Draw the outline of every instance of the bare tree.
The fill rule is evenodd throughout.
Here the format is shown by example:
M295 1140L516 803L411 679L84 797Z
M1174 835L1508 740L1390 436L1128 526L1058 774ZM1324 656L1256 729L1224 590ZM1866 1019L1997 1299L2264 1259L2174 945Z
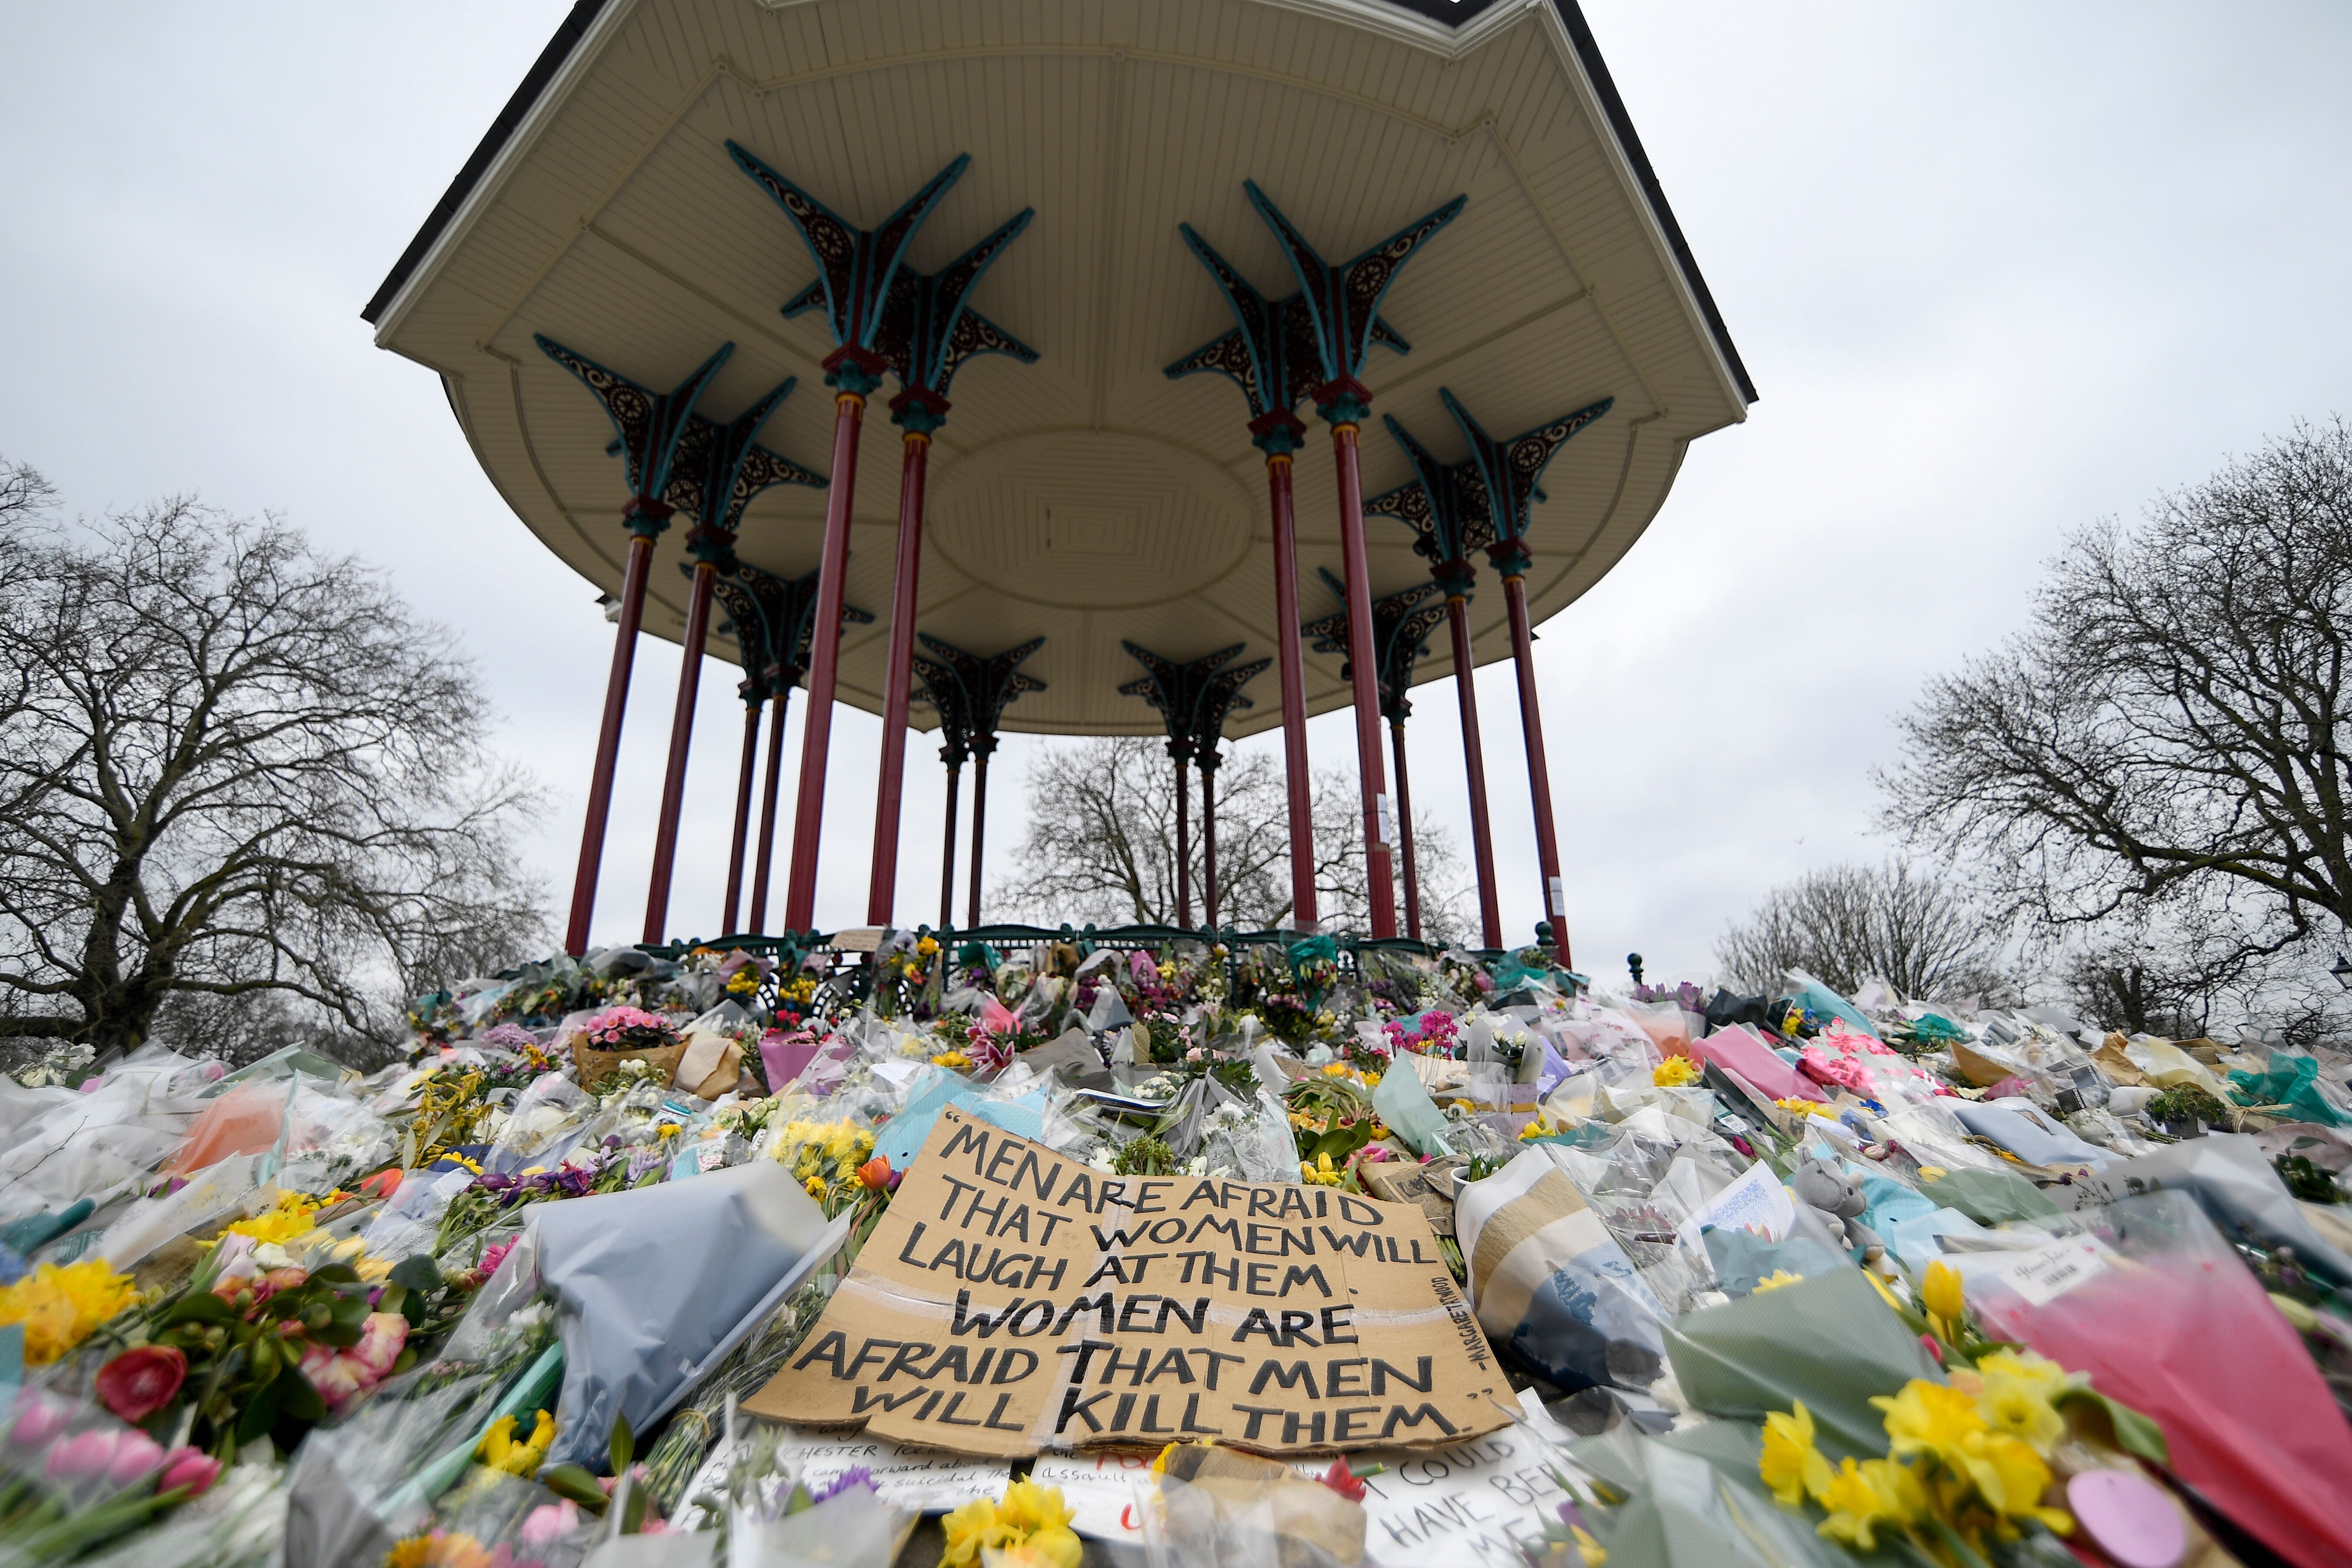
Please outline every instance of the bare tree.
M998 896L997 907L1041 923L1169 923L1175 918L1175 773L1162 742L1146 737L1110 737L1045 751L1028 774L1028 830L1019 853L1022 875ZM1292 910L1286 787L1275 760L1261 752L1231 756L1217 773L1217 844L1220 924L1245 930L1276 928ZM1318 915L1325 929L1369 929L1360 809L1353 782L1335 773L1317 777L1313 805ZM1464 940L1459 857L1444 831L1416 820L1425 937L1447 944ZM1192 883L1197 921L1204 868L1197 773L1192 779Z
M2033 625L1996 652L1934 681L1904 724L1906 753L1882 778L1885 824L1972 865L1992 900L2061 942L2079 935L2095 953L2108 927L2139 928L2164 908L2227 909L2226 950L2201 942L2198 967L2311 960L2334 949L2352 911L2352 773L2347 773L2347 627L2352 627L2352 433L2341 421L2297 428L2200 485L2159 498L2136 531L2105 521L2071 538L2036 596Z
M477 679L445 631L420 623L375 573L314 551L297 531L173 500L24 547L0 600L0 660L22 685L23 700L0 715L0 1036L64 1037L116 1052L145 1039L169 1008L236 998L275 998L342 1030L385 1032L391 998L503 961L545 941L537 894L516 878L511 835L536 792L486 754L488 715Z
M0 457L0 535L5 535L20 523L46 512L54 504L55 489L48 480L31 466Z
M1840 865L1811 872L1771 891L1744 921L1733 924L1717 944L1717 956L1728 982L1748 992L1768 992L1781 985L1790 969L1805 971L1840 993L1851 994L1870 978L1881 978L1908 996L1947 997L1999 993L2009 988L2000 968L2000 931L1945 879L1894 859L1881 866Z

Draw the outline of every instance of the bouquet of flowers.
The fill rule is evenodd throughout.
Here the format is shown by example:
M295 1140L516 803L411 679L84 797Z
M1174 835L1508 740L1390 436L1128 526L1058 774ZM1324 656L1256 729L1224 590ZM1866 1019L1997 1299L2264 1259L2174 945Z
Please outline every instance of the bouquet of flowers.
M0 1447L0 1555L16 1563L64 1560L144 1524L177 1504L205 1492L221 1474L221 1461L192 1447L165 1447L146 1433L75 1402L31 1389L19 1393L9 1414L6 1444Z

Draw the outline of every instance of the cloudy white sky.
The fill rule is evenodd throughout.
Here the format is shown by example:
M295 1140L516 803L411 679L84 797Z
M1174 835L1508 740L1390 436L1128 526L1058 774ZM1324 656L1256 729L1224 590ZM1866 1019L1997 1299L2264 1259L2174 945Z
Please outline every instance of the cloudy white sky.
M1652 531L1601 587L1544 627L1538 652L1579 961L1609 974L1637 947L1655 973L1704 973L1725 921L1804 868L1880 853L1870 779L1923 680L2019 626L2036 572L2065 530L2196 479L2298 419L2352 410L2352 315L2345 308L2352 212L2352 10L2318 5L1832 5L1589 0L1591 24L1762 397L1747 425L1699 442ZM530 847L555 904L566 895L611 636L584 585L515 522L481 477L429 373L373 349L357 313L568 7L564 0L392 6L264 5L1 7L0 452L37 464L86 512L187 490L236 511L270 510L385 569L421 611L458 629L503 713L500 742L548 784L553 806ZM649 640L641 650L596 934L636 935L655 805L678 651ZM673 914L681 932L711 932L723 887L739 711L710 666ZM820 922L862 915L875 719L845 708L837 723ZM1502 863L1527 865L1533 853L1507 665L1479 677ZM1415 803L1466 837L1448 686L1415 694ZM919 914L936 899L940 774L913 747L901 901ZM1019 835L1017 775L1041 742L1014 738L1001 755L990 868L1007 868ZM1320 765L1348 765L1349 718L1333 713L1310 727ZM1523 933L1539 912L1531 875L1505 887L1506 922Z

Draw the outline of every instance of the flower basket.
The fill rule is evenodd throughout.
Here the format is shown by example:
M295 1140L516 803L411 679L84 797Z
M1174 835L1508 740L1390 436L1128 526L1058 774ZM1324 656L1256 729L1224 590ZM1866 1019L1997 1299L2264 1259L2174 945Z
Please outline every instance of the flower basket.
M580 1087L593 1092L628 1060L646 1061L655 1069L665 1088L673 1083L688 1046L677 1030L660 1015L625 1005L608 1008L588 1019L570 1043Z
M665 1088L672 1084L688 1047L682 1041L668 1046L646 1049L599 1050L578 1042L572 1049L579 1083L583 1089L594 1092L618 1071L624 1061L641 1060L653 1066Z

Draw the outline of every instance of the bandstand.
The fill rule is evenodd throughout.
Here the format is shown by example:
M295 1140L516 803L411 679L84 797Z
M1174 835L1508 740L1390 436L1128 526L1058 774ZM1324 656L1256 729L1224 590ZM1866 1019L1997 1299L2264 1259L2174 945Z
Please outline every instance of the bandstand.
M434 369L477 458L523 524L617 604L618 625L566 936L585 948L623 740L635 646L647 632L684 644L644 930L808 931L818 885L833 706L848 701L883 717L866 919L875 927L913 924L896 886L908 730L938 727L950 786L940 925L952 914L958 777L974 763L971 922L977 923L986 757L1005 732L1166 733L1182 802L1201 773L1204 919L1216 921L1213 778L1221 740L1283 730L1296 925L1316 921L1304 720L1353 710L1372 939L1419 930L1402 735L1415 680L1456 679L1485 943L1502 945L1489 801L1470 668L1512 658L1529 778L1493 800L1533 818L1540 901L1564 965L1578 825L1557 831L1529 638L1612 568L1657 514L1692 439L1742 419L1755 394L1574 0L580 0L363 312L381 345ZM746 714L726 910L672 913L668 896L705 652L738 660ZM785 705L806 689L796 773L782 769ZM863 428L877 396L898 438Z

